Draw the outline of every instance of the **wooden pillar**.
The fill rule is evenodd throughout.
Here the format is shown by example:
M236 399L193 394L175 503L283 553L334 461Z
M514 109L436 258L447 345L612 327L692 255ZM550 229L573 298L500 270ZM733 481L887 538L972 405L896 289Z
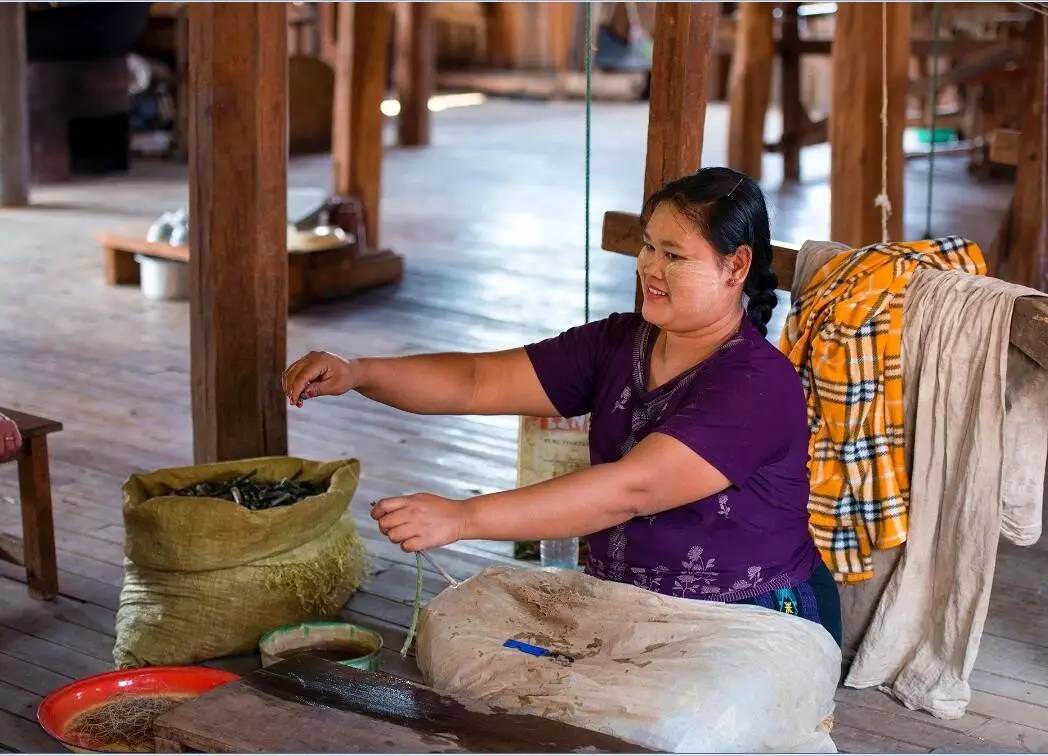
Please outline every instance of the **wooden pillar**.
M653 63L652 69L644 187L644 200L669 181L694 172L699 168L702 150L709 78L708 71L719 5L715 3L666 2L657 4L655 14ZM643 298L638 286L635 301L638 311Z
M430 144L431 125L428 104L433 91L436 65L432 4L422 2L397 5L397 56L396 75L400 113L398 119L398 140L402 146L421 146Z
M996 266L996 275L1006 280L1048 292L1048 181L1045 174L1048 169L1048 79L1046 75L1046 58L1048 54L1048 16L1034 15L1028 26L1025 60L1029 63L1019 139L1014 197L991 255L990 264Z
M910 7L908 3L863 3L839 3L832 49L833 80L830 125L831 157L831 239L857 247L881 241L881 209L873 204L882 187L882 130L880 117L882 105L882 39L887 38L888 135L887 142L887 193L893 209L888 224L889 239L900 240L903 233L903 181L904 161L902 141L905 119L910 39Z
M644 190L644 199L668 181L696 171L700 165L707 99L708 69L718 6L714 3L660 2L656 9Z
M287 301L286 202L288 138L287 115L287 35L286 6L282 3L202 3L189 5L190 150L189 161L190 203L191 357L194 458L201 462L287 453L286 403L280 392L280 376L285 366Z
M369 2L357 4L354 9L353 35L352 100L349 181L347 186L336 186L336 193L357 196L363 204L369 244L377 248L380 238L379 213L383 151L383 117L380 106L388 91L387 82L390 43L393 25L393 13L389 3Z
M736 31L735 53L732 58L729 93L730 113L728 147L728 164L756 180L761 178L761 165L764 148L764 124L770 96L772 66L775 53L772 3L741 3Z
M347 3L323 2L317 4L319 36L319 57L329 64L334 65L338 40L338 18L340 9L350 7Z
M324 15L331 22L337 21L337 29L325 31L325 38L333 30L334 42L331 60L334 71L334 83L332 125L332 140L333 190L336 195L349 196L352 187L351 174L354 99L353 95L354 71L354 6L351 2L321 6L328 9Z
M0 4L0 206L23 206L28 204L30 178L30 161L28 117L27 70L25 32L25 3Z

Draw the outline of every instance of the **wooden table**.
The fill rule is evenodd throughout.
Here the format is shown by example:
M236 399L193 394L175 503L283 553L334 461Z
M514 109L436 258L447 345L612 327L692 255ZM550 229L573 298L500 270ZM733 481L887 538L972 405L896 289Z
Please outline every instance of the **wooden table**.
M512 714L475 702L443 696L428 688L382 673L369 673L302 654L254 673L182 705L159 717L154 724L158 752L206 751L211 752L330 753L446 753L491 752L507 753L584 752L640 753L648 750L613 737L533 715Z
M58 583L47 442L47 435L62 430L62 424L56 421L1 407L0 412L15 422L23 439L23 445L18 457L20 500L23 530L22 542L9 536L0 535L0 559L24 566L26 570L28 591L33 598L49 600L58 594Z

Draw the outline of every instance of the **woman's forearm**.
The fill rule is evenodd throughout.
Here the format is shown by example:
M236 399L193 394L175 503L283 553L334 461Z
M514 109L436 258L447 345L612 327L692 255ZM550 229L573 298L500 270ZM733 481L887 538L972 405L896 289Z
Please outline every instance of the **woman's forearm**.
M565 538L587 535L625 522L649 508L652 492L632 479L626 466L613 463L600 465L520 489L481 496L465 501L465 538L492 540L532 540Z
M364 358L352 360L355 387L358 392L376 401L406 411L418 414L467 414L471 412L476 385L475 360L472 354L445 353L391 358Z

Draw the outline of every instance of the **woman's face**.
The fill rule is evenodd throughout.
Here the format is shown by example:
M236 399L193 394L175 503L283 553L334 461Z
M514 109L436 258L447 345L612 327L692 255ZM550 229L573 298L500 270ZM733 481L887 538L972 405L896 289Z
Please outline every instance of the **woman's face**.
M697 330L721 320L739 308L742 285L748 270L751 253L749 247L741 247L730 258L720 255L685 216L681 215L671 203L663 202L654 210L645 228L644 245L638 259L638 274L643 293L642 316L648 321L664 330L684 332Z

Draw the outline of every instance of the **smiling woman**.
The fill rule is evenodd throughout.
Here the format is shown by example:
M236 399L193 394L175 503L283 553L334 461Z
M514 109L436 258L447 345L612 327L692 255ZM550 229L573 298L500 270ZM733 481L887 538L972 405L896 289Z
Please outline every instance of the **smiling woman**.
M454 501L429 492L378 501L371 512L383 533L407 551L419 551L464 539L533 540L588 536L588 574L690 599L756 604L821 623L840 643L840 611L836 585L820 558L808 530L808 415L799 377L790 362L762 336L775 301L767 211L759 187L743 174L724 168L708 168L664 186L644 204L645 246L637 262L645 299L641 313L619 314L566 331L557 337L506 352L346 360L328 352L312 352L291 365L284 374L284 390L291 403L352 390L391 406L415 413L527 415L573 417L590 413L590 468L524 488Z

